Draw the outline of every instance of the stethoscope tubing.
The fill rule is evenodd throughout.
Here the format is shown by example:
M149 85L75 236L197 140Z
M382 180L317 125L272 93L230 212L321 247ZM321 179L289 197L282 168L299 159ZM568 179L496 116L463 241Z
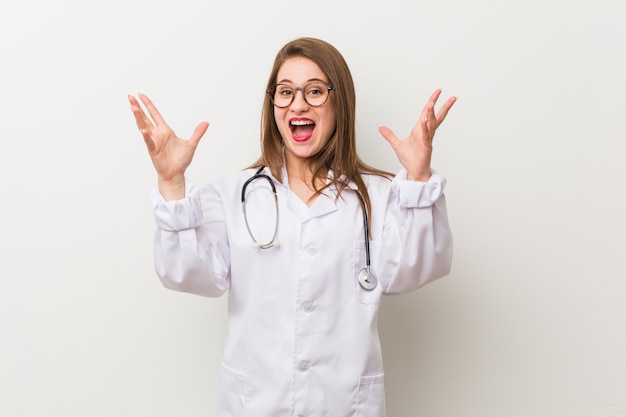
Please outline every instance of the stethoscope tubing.
M275 246L278 246L278 242L276 238L278 230L279 217L278 198L275 185L269 176L261 173L265 167L263 166L258 169L256 173L245 182L242 188L241 197L242 206L245 224L248 231L253 241L255 247L262 249L268 249ZM259 178L263 178L267 180L271 186L274 197L275 207L275 217L276 219L274 231L272 239L267 243L259 243L254 236L250 227L247 216L246 208L245 193L247 188L250 183Z
M261 166L254 175L245 181L242 187L241 198L244 221L249 234L253 241L254 247L260 249L267 249L280 245L276 239L278 231L279 216L278 199L275 185L270 176L262 173L266 166ZM262 178L268 181L271 187L274 197L276 217L275 227L272 239L267 243L259 243L256 239L250 227L247 216L245 195L248 185L255 180ZM364 239L366 255L366 266L359 271L358 278L360 285L366 290L371 290L375 288L377 284L377 280L376 275L371 268L371 263L369 237L369 220L367 208L365 201L361 193L356 189L349 188L357 196L361 206L363 215L363 223Z
M351 189L357 196L360 202L362 208L363 218L363 222L364 238L366 253L366 267L369 273L371 269L370 253L369 236L369 221L367 209L364 199L361 193L357 190Z

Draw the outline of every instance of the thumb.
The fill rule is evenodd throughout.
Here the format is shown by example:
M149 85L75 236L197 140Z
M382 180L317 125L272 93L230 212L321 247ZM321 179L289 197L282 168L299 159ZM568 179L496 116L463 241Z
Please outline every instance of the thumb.
M194 131L188 141L194 148L197 147L198 143L202 137L203 137L207 130L209 126L209 122L200 122L196 127Z
M385 126L380 126L378 129L380 133L389 144L395 149L396 145L398 144L399 140L395 135L392 130Z

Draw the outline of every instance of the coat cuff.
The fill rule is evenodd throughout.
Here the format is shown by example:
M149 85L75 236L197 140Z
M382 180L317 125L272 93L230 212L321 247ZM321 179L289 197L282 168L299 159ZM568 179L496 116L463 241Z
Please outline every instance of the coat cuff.
M153 186L150 197L152 204L156 225L160 229L167 231L179 231L194 228L202 224L202 208L200 194L200 188L191 183L186 178L185 183L185 193L186 197L180 200L175 200L165 201L163 197L160 193L157 184Z
M445 178L431 168L431 176L427 182L413 181L407 179L407 171L402 169L393 180L393 186L396 190L398 204L403 208L424 208L432 206L443 194L446 183Z

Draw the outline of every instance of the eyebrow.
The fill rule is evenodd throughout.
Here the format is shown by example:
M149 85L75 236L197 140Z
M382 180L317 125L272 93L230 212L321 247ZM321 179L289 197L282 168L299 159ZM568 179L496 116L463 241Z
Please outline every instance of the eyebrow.
M324 80L317 78L313 78L306 81L306 84L313 82L321 82L327 84L328 82ZM292 81L288 79L285 79L278 81L277 84L287 83L294 84L293 81Z

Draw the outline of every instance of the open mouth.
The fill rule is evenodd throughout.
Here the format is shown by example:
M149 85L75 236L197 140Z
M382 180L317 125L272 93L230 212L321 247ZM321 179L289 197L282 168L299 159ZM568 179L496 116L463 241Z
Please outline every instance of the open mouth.
M306 140L311 137L313 132L315 128L315 124L312 120L308 119L291 119L290 122L290 126L294 140L300 140L298 141Z

